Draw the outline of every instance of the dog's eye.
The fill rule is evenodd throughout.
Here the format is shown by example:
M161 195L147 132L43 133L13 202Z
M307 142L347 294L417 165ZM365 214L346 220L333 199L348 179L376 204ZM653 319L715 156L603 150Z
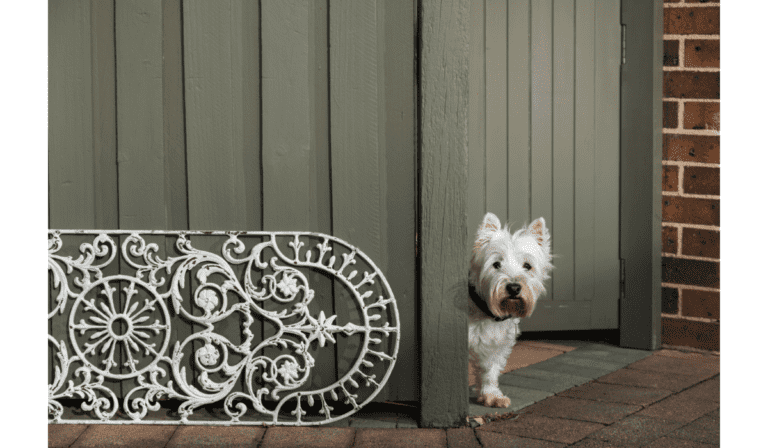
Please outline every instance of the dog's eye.
M527 270L531 270L532 268L532 266L528 263L527 262L523 264L523 267Z
M501 267L501 263L498 261L494 263L493 266L496 269L500 269Z

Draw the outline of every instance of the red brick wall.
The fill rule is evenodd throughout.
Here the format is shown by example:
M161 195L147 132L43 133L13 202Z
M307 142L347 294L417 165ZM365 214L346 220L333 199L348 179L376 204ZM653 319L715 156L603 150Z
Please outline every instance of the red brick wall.
M720 139L719 134L720 114L720 18L720 5L718 1L696 0L664 0L663 164L662 185L663 202L662 265L662 345L678 347L682 346L711 351L719 351L720 311L720 210Z

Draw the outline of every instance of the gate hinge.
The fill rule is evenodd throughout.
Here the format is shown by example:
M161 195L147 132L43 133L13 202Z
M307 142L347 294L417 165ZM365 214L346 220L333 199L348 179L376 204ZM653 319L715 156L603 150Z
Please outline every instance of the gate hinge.
M622 65L626 63L626 25L622 24L621 25L621 63Z
M626 281L625 272L625 266L626 264L624 259L620 258L620 292L619 290L620 301L624 299L625 297L625 279Z

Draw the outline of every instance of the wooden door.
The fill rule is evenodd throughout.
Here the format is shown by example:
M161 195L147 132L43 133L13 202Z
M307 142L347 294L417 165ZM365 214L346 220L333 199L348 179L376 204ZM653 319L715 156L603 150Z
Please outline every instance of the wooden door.
M400 355L387 387L376 400L417 400L416 297L416 204L414 64L416 10L414 1L292 1L124 0L103 3L86 0L49 1L49 228L310 231L331 234L359 247L383 271L397 299L401 322ZM341 313L328 280L317 275L317 301ZM325 360L321 372L333 378L344 367L345 347L340 343L335 359ZM200 235L193 243L204 249L221 243ZM163 248L173 250L172 241Z
M468 226L471 241L484 212L493 212L516 228L543 216L553 238L554 270L534 314L523 322L523 331L618 328L619 274L619 144L620 130L619 101L621 50L620 0L474 0L471 4L470 31L471 37L468 181Z

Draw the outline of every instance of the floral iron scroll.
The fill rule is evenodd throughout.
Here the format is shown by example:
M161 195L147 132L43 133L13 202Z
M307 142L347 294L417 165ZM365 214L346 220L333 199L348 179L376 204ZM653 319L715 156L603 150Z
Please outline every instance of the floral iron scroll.
M281 232L49 231L49 359L51 371L48 406L49 423L256 424L308 425L328 423L353 414L377 395L391 374L398 353L400 330L395 297L380 270L358 249L335 237L313 233ZM326 296L316 297L309 279L323 283ZM320 370L319 356L331 357ZM214 251L198 250L199 244Z

